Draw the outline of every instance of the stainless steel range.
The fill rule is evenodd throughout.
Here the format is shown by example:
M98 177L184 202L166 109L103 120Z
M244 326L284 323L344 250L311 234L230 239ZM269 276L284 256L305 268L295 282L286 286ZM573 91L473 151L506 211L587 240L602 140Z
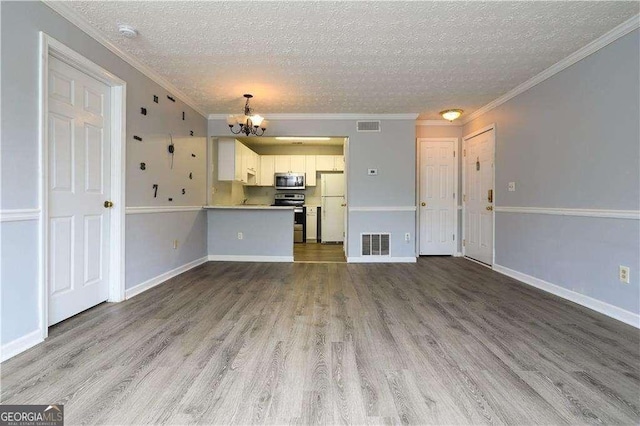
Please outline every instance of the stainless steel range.
M294 243L302 243L306 242L306 208L304 207L305 199L305 195L297 193L279 193L275 195L274 206L294 206Z

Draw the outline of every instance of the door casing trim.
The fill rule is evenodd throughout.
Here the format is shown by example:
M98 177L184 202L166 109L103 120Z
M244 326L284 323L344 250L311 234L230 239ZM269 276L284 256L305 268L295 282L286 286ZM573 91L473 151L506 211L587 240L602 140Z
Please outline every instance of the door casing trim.
M48 71L49 55L57 58L84 73L102 82L111 88L111 158L110 162L111 182L111 199L114 203L110 216L109 296L108 302L119 302L125 299L125 279L124 275L125 253L125 196L126 144L126 82L45 33L41 31L39 35L40 55L39 64L39 185L40 218L39 241L39 267L38 276L39 288L38 305L40 331L43 339L48 336L48 274L49 270L48 253L49 248L48 209L49 154L48 149Z
M460 196L459 189L459 169L458 165L460 158L458 151L459 137L448 137L446 138L418 138L416 147L417 151L417 158L416 173L417 177L416 188L417 189L416 198L417 203L416 208L416 221L417 227L416 234L416 248L418 256L422 255L420 246L421 242L420 204L421 176L420 177L421 155L421 144L427 142L452 142L455 155L453 173L454 177L453 186L456 194L454 212L453 210L454 220L454 227L455 243L451 255L455 255L458 251L459 238L458 234L458 211Z
M493 156L492 161L493 165L492 176L493 200L492 223L493 223L492 230L492 261L491 265L487 265L492 269L495 264L495 240L496 231L495 220L495 207L497 204L497 196L495 186L495 178L496 166L495 162L496 152L496 124L494 123L489 125L462 137L462 145L463 153L466 148L468 140L483 133L493 130ZM462 209L462 236L463 242L466 238L466 203L464 202L466 175L466 168L465 161L462 159L462 192L463 196ZM462 244L462 255L469 259L466 255L466 248L464 244Z

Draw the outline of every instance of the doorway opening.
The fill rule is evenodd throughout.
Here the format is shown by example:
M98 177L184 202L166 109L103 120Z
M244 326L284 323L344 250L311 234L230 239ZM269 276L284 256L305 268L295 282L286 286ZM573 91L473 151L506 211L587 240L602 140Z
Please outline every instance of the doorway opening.
M294 208L293 233L292 247L294 262L346 262L348 214L347 209L347 172L348 138L331 136L284 137L235 138L257 154L260 166L255 179L242 186L242 202L249 205L266 205L289 206Z

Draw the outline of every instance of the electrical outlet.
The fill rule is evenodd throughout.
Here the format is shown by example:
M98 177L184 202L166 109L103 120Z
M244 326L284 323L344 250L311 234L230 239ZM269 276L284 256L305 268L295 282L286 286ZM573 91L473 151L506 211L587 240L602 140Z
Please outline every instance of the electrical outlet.
M238 240L242 240L243 238L243 234L242 232L238 232L237 235Z
M508 185L508 191L510 192L514 192L516 189L516 183L514 182L509 182Z
M178 241L176 238L173 242L173 249L177 249L178 247Z
M620 265L619 268L619 278L620 282L628 284L630 283L630 268L626 266Z
M411 240L411 234L409 233L405 233L405 241L408 242Z

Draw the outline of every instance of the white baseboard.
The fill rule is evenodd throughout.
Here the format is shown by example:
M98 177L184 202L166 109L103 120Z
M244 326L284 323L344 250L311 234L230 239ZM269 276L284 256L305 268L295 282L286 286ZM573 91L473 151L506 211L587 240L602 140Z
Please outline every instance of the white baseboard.
M208 258L204 257L193 261L157 276L126 290L125 295L125 299L129 299L168 280L195 267L207 262Z
M414 257L397 257L375 256L362 256L358 257L347 257L347 263L416 263L418 258Z
M463 253L461 252L456 252L452 255L455 257L463 257Z
M0 349L0 362L3 362L24 351L44 341L41 330L38 329L34 331L16 339L3 345Z
M628 311L582 294L517 271L511 269L494 263L493 268L495 271L508 276L524 283L555 295L583 306L630 325L640 329L640 315Z
M293 256L265 256L243 255L209 255L208 258L209 261L216 261L239 262L293 262L294 260Z

